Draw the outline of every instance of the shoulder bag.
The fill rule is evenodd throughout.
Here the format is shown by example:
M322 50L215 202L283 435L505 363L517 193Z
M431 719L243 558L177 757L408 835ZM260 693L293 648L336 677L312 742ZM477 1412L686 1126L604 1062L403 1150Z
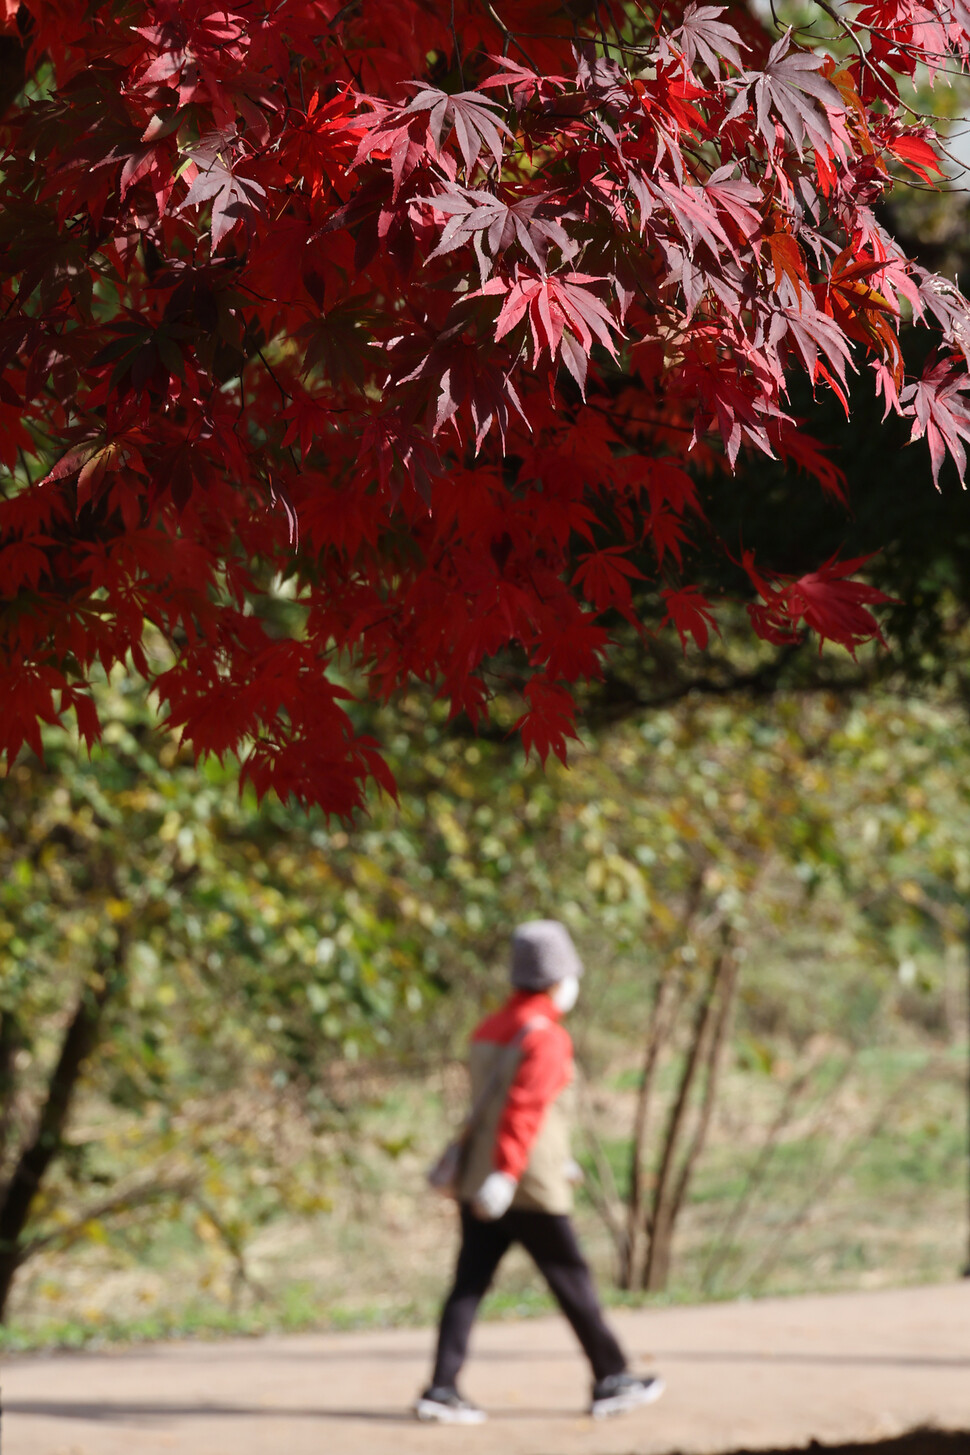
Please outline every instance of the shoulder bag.
M472 1106L459 1133L449 1141L439 1156L427 1171L426 1180L432 1190L446 1199L458 1200L461 1181L468 1145L501 1078L504 1058L499 1057L489 1077ZM521 1045L527 1033L543 1024L548 1024L548 1018L543 1016L533 1019L523 1025L512 1040L503 1049L507 1051Z

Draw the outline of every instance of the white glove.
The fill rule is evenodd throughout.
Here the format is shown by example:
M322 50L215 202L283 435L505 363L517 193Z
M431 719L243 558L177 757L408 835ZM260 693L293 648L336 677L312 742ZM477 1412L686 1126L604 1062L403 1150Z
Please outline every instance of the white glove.
M511 1205L517 1186L517 1180L506 1173L495 1171L487 1177L473 1198L471 1205L473 1213L480 1219L486 1221L496 1220L504 1215Z
M565 1180L571 1185L575 1187L584 1183L585 1179L585 1175L581 1166L573 1159L569 1159L564 1165L563 1171Z

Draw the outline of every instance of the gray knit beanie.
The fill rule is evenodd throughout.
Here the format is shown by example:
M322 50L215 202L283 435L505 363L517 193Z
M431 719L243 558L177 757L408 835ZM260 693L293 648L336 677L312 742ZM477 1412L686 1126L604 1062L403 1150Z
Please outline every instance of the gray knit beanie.
M568 931L560 922L548 919L531 921L521 925L515 930L512 941L511 982L514 988L527 991L542 991L571 976L580 977L583 972L583 967Z

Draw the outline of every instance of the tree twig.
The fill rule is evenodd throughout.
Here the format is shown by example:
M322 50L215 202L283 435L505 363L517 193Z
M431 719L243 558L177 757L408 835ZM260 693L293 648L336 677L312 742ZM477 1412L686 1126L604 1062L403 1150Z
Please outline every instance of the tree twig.
M592 1114L585 1077L579 1077L578 1082L578 1093L581 1112L580 1127L592 1157L596 1172L596 1180L590 1178L586 1184L586 1190L613 1241L619 1267L623 1267L626 1256L626 1232L619 1211L622 1203L610 1163L592 1121Z
M719 1005L710 1035L703 1095L694 1133L681 1165L674 1193L671 1211L671 1226L676 1223L699 1158L705 1145L715 1102L718 1083L733 1010L740 961L733 950L729 939L722 956L719 977Z
M778 1230L775 1237L744 1282L745 1290L754 1291L762 1287L776 1265L782 1251L792 1236L803 1224L813 1209L833 1188L856 1156L858 1151L882 1131L891 1113L915 1083L925 1076L929 1065L933 1064L938 1058L931 1057L902 1081L885 1101L863 1133L847 1142L841 1153L815 1183L794 1213Z
M641 1286L647 1290L657 1290L665 1285L669 1263L670 1246L674 1217L674 1164L686 1121L692 1090L707 1053L708 1042L715 1022L717 993L732 933L731 927L725 923L722 927L722 942L696 1005L691 1037L681 1074L677 1093L667 1121L652 1201L650 1235Z
M658 983L645 1045L631 1140L630 1159L630 1187L628 1203L626 1264L622 1270L624 1287L633 1288L635 1281L639 1242L644 1216L644 1190L643 1161L653 1085L660 1052L678 1015L686 989L683 975L676 978L677 996L669 989L674 981L673 962L669 961ZM706 861L697 865L689 887L677 936L678 946L686 939L699 907Z
M71 1222L29 1240L21 1245L20 1258L21 1265L41 1251L53 1246L70 1244L91 1224L118 1213L134 1209L168 1197L188 1197L198 1185L198 1177L193 1174L172 1181L159 1180L141 1184L114 1194L91 1207Z

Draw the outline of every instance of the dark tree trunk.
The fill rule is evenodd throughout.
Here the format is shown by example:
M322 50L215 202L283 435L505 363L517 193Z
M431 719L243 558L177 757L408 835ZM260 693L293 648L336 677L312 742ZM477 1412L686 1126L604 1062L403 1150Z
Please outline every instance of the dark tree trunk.
M21 1030L17 1019L13 1012L7 1010L0 1013L0 1170L3 1166L15 1109L15 1062L16 1054L22 1043Z
M86 1061L95 1045L104 1008L123 971L127 947L126 927L119 925L118 938L110 966L103 966L98 988L84 988L64 1035L58 1060L51 1076L33 1135L23 1146L4 1191L0 1212L0 1319L2 1323L13 1280L23 1258L22 1238L33 1202L52 1163L60 1153L73 1098Z

